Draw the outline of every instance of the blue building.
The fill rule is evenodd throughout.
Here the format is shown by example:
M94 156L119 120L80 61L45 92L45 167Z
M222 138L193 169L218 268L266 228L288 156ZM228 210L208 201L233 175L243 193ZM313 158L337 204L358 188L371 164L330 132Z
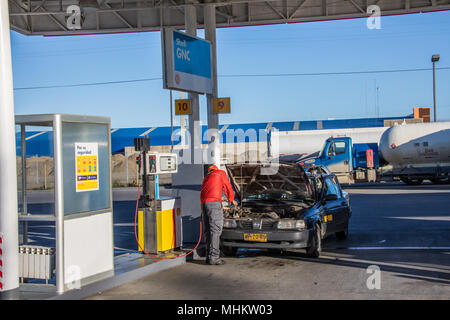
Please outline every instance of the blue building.
M384 127L385 120L414 119L414 114L402 117L370 118L331 120L275 122L232 124L223 124L219 126L220 139L220 143L252 142L266 142L271 137L267 134L270 130L275 128L280 131L295 131L329 129L362 128L377 127ZM134 138L140 136L145 136L149 137L151 146L171 146L171 126L164 127L117 128L111 130L112 153L123 153L125 148L134 146ZM35 156L53 156L53 136L51 131L27 131L26 136L27 148L26 152L28 157ZM173 127L174 137L173 145L178 145L181 143L180 126ZM202 143L207 145L207 125L201 126L202 134ZM252 132L256 134L244 134L244 141L240 141L234 133L241 129L243 133ZM20 146L20 131L16 135L16 150L18 157L21 153Z

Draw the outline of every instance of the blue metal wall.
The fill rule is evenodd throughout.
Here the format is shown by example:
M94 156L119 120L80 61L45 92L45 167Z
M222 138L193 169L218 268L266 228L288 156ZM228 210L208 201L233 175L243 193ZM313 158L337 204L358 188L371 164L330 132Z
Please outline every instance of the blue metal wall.
M220 143L253 142L264 142L268 140L268 135L265 130L270 127L278 129L280 131L293 131L295 126L295 121L284 122L239 124L220 125L218 130L222 131L220 137ZM160 146L167 146L171 145L171 127L143 127L141 128L127 128L113 129L111 134L112 148L113 153L123 152L125 147L129 147L134 145L134 138L139 136L152 129L146 136L149 136L151 145ZM413 118L413 114L405 117L375 118L332 120L312 121L298 121L298 130L337 129L351 128L384 127L384 120L392 120L408 118ZM27 157L36 155L41 156L53 156L53 137L52 132L47 132L27 140ZM180 144L181 138L179 132L181 127L177 126L174 129L174 145ZM202 134L202 143L207 145L207 125L201 126ZM17 155L21 155L20 144L20 133L16 133ZM30 137L40 132L32 131L26 133L26 137ZM226 126L225 130L222 129Z
M53 135L51 131L49 131L39 135L40 131L29 131L25 133L26 138L33 137L26 141L26 151L27 157L38 156L48 156L53 157ZM20 132L16 134L16 155L21 157L21 136ZM38 136L32 137L34 135Z

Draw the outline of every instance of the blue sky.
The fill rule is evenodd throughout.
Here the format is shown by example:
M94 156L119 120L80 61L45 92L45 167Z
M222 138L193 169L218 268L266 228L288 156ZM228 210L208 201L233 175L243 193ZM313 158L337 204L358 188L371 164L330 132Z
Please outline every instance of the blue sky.
M217 43L219 96L231 97L232 114L220 116L220 123L236 123L374 117L399 116L411 114L414 107L432 107L432 71L388 73L256 77L243 75L274 74L335 73L357 71L421 69L432 67L431 56L438 52L442 57L436 67L450 67L450 11L389 17L382 17L380 30L369 30L364 19L235 28L221 28L217 30ZM160 32L105 35L59 37L24 36L11 31L16 114L47 113L66 113L110 116L113 127L165 126L170 124L169 91L162 88L162 80L103 85L62 88L28 89L23 88L155 78L162 77ZM437 71L437 86L438 120L450 120L450 69ZM200 103L201 120L206 124L206 99L201 95ZM375 108L378 95L379 111ZM179 98L179 93L174 91L174 98ZM203 30L199 30L199 36L203 37Z

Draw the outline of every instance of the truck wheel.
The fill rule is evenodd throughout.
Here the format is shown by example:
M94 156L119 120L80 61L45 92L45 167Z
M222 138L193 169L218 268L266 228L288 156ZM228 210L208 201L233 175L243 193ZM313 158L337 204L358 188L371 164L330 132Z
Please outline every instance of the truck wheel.
M222 249L223 254L226 256L231 256L235 257L237 253L237 249L239 248L235 247L223 246Z
M416 179L408 177L404 177L400 178L402 182L403 182L408 185L418 185L422 184L423 180L423 179L416 178Z
M346 240L348 236L348 224L343 231L337 232L336 231L336 236L338 240Z
M316 224L315 229L314 227L314 232L312 240L311 246L306 249L306 253L308 257L312 257L317 258L320 256L321 250L321 229L319 224Z

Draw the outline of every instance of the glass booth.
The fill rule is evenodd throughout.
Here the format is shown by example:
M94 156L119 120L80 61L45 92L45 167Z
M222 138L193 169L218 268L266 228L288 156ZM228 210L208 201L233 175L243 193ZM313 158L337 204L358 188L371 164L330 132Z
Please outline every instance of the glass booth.
M110 118L106 117L59 114L44 114L40 115L19 115L15 117L16 127L20 128L20 145L18 138L19 178L19 222L20 228L19 263L21 286L38 291L46 290L62 293L114 275L113 217L112 200L111 161ZM33 167L33 163L27 165L27 141L44 133L30 133L26 127L46 127L44 134L51 135L52 151L49 158L53 165L46 169L52 172L54 183L45 182L49 190L39 195L37 191L30 191L30 180L34 181L34 177L28 177L30 171ZM32 239L34 233L28 231L29 225L36 222L40 223L53 224L54 235L47 238L54 240L43 245ZM27 192L27 188L35 199L52 196L53 205L41 207L31 205ZM45 279L45 283L39 282L32 279Z

